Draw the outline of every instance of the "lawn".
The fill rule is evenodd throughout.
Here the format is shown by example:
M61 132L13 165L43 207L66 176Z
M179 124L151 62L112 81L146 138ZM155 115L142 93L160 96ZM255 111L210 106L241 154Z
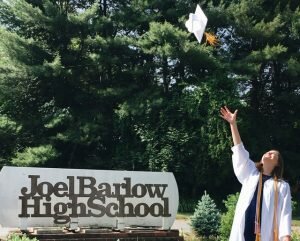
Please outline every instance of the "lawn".
M300 227L300 217L295 217L294 219L293 217L292 224L293 226L297 226Z
M300 216L296 216L298 217L293 217L292 224L293 228L292 229L296 232L300 234ZM184 220L188 222L192 214L193 213L178 213L176 217L176 219L180 220Z

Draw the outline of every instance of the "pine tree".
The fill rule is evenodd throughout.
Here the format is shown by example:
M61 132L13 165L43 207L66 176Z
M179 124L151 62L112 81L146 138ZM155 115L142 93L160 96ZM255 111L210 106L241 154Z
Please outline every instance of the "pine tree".
M21 0L14 1L0 1L1 41L0 45L1 63L1 114L8 117L20 127L14 149L7 157L6 163L12 162L16 165L39 165L69 167L99 167L109 169L115 168L112 159L115 143L113 123L115 109L119 100L133 93L135 80L131 75L132 68L137 65L134 56L135 51L129 48L130 43L127 37L118 35L118 22L112 20L112 16L119 5L117 2L85 0L71 1L67 0L59 1L45 0L41 1Z
M230 158L230 138L227 127L219 117L219 107L225 104L239 109L242 135L255 159L267 148L274 147L285 150L288 175L296 180L300 167L298 163L300 126L299 84L299 1L276 0L200 1L201 6L208 17L207 31L217 34L219 45L213 48L203 41L200 45L193 35L188 33L184 25L189 13L195 11L196 3L186 0L173 1L147 0L0 0L0 150L0 165L4 164L88 168L164 171L174 171L182 195L196 197L204 188L220 190L220 196L234 192L234 185L228 185L228 178L230 183L235 183L232 169L228 162ZM219 178L214 177L215 169L219 170Z
M153 1L141 6L142 12L146 13L154 11L153 16L158 16L138 39L137 44L139 55L143 56L144 60L142 69L147 73L142 79L147 87L124 102L117 111L122 128L120 141L128 145L119 145L118 154L115 158L120 160L125 156L129 156L129 159L143 160L144 168L155 171L170 171L174 172L178 181L184 188L180 187L182 195L198 195L199 190L203 190L203 186L217 186L222 185L222 181L212 178L213 169L217 168L228 174L230 168L227 164L224 152L230 145L225 127L218 117L219 108L224 102L231 103L238 103L233 85L227 77L227 71L221 56L216 49L204 43L198 44L193 35L187 33L184 23L188 16L188 12L193 12L196 6L189 2L179 1L175 3L171 1ZM222 15L222 6L215 6L211 3L203 6L210 17L208 28L212 32L220 27L218 21L213 21ZM132 140L138 140L134 152L128 152L132 144ZM137 169L142 166L136 162L130 164ZM126 132L123 128L132 131ZM190 179L184 178L190 175Z
M186 0L177 1L115 0L98 1L94 0L0 0L0 82L0 118L7 120L16 128L0 134L1 139L6 139L1 146L1 163L6 164L57 167L171 171L175 173L182 194L195 196L206 186L219 188L231 169L227 162L231 155L225 151L230 145L227 130L218 116L220 106L225 103L238 103L235 87L229 78L226 60L219 52L220 47L213 48L203 41L200 45L193 35L188 33L184 25L190 12L194 12L196 4ZM204 1L202 6L209 18L207 30L219 34L219 30L223 25L221 20L224 16L224 5L214 5L212 1ZM217 181L211 175L217 167L223 173Z
M218 234L220 223L220 213L216 206L216 205L211 197L205 191L204 195L201 198L201 200L199 200L194 212L193 216L191 218L191 223L193 228L199 236L203 236L207 238L210 236L217 236Z

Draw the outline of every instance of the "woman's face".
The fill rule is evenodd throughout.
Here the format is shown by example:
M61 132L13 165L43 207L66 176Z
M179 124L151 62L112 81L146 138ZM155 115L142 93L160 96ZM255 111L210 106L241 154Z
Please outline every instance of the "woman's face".
M278 151L272 150L271 150L267 152L262 156L262 161L263 165L273 166L274 167L278 165L278 157L279 155Z

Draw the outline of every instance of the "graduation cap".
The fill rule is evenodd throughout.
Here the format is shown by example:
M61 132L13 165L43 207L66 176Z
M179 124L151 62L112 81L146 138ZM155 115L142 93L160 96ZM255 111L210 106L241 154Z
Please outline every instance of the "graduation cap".
M205 30L208 19L199 5L197 5L195 13L191 13L189 14L189 18L186 22L185 25L187 28L189 32L194 33L195 37L196 37L199 43L201 43L202 38L205 33L206 38L206 42L207 42L211 45L216 45L217 43L217 38L212 34L204 32Z

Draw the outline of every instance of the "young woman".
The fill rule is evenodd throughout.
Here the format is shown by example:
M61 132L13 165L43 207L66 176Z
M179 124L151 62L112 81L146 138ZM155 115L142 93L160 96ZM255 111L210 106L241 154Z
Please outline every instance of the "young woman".
M281 155L277 150L270 150L263 155L260 162L256 164L249 159L249 154L244 147L238 129L236 120L237 114L237 109L233 114L226 106L220 109L222 119L223 117L230 125L234 145L232 148L233 153L232 157L234 172L242 186L238 202L237 203L229 241L291 241L291 197L289 184L282 180L283 162Z

